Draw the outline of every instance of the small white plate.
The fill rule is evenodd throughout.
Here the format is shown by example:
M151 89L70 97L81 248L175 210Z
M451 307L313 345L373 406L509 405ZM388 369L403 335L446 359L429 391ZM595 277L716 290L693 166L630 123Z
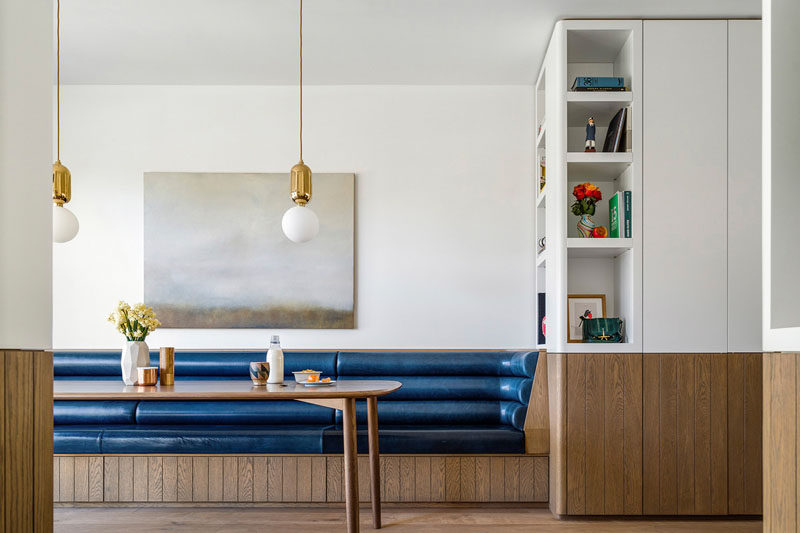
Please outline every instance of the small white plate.
M329 386L334 385L337 381L333 380L329 382L304 382L303 384L308 387L312 387Z

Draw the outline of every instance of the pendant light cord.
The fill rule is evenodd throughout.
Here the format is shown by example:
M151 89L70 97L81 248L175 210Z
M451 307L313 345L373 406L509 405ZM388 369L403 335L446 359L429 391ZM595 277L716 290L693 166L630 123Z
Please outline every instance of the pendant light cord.
M60 0L57 0L57 161L60 162Z
M300 83L299 93L300 97L300 107L299 109L300 123L299 137L300 141L300 162L303 163L303 0L300 0L300 13L299 36L300 49L299 47Z

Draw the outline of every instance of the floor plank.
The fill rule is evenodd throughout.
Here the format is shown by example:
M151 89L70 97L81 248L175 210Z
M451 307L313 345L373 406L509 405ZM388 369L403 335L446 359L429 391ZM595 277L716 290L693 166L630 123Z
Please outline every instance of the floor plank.
M138 533L182 532L201 533L222 531L234 533L264 530L266 523L272 531L290 530L295 533L344 530L344 512L340 505L328 507L254 508L146 508L142 507L112 508L55 508L55 533L95 533L111 531L122 531L134 524ZM383 516L384 527L395 533L419 531L433 531L449 533L489 532L518 533L536 531L540 533L608 532L711 533L753 533L761 531L762 521L692 521L576 520L560 521L554 518L546 508L512 507L433 506L421 507L384 505ZM363 530L371 530L371 517L365 504L360 515Z

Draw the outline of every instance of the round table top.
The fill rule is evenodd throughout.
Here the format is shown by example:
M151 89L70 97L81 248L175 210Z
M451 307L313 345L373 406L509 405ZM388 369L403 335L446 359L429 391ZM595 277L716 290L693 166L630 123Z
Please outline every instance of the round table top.
M70 380L53 381L54 400L203 400L214 399L218 400L299 399L331 399L376 397L388 394L400 388L402 384L396 381L368 380L356 380L338 381L332 385L311 387L286 380L283 385L270 384L258 386L247 380L176 380L173 386L127 386L120 381Z

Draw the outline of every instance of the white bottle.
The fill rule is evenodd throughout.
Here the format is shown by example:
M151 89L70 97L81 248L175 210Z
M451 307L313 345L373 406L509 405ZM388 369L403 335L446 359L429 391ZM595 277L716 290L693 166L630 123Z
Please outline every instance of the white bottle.
M267 383L270 384L279 384L283 383L284 377L284 356L280 344L279 335L272 335L270 345L267 354L267 362L269 365L269 375Z

